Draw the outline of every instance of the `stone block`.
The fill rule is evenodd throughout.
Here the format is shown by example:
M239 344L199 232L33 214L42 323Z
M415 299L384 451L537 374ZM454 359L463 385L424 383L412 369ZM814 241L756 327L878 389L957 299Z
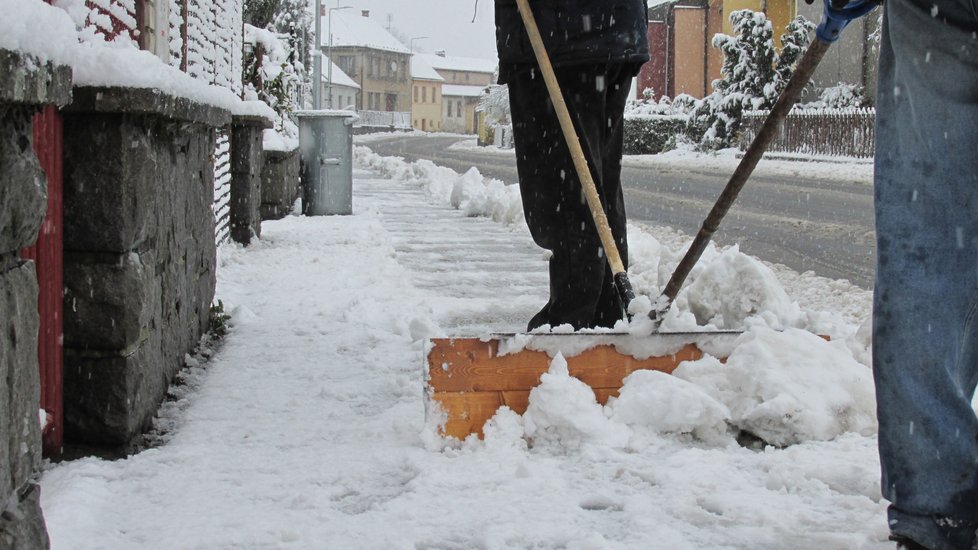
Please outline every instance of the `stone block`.
M158 329L160 318L160 280L156 273L158 268L154 250L141 253L133 252L121 255L70 254L65 263L72 267L64 272L64 304L67 311L64 321L65 346L83 350L88 349L111 350L126 355L148 338L148 332Z
M261 216L262 220L280 219L290 213L300 193L300 160L298 150L288 152L278 151L265 151L262 172L261 195Z
M4 549L27 550L46 550L50 545L40 503L40 487L34 483L28 483L21 490L2 501L7 507L0 506L0 548Z
M72 75L70 67L38 62L37 58L25 57L22 53L0 49L0 74L5 75L0 81L0 102L18 103L35 105L48 104L63 106L70 102L72 97L71 82Z
M0 311L4 312L0 317L0 383L0 433L3 437L0 441L0 499L4 499L26 483L39 468L41 457L39 364L37 351L39 323L37 304L38 287L33 262L19 262L16 267L0 274Z
M16 251L31 244L35 241L47 208L47 180L33 151L32 124L33 108L0 103L0 254Z
M164 169L151 142L151 126L140 125L124 115L104 115L73 114L65 116L64 202L66 206L64 217L64 238L66 250L78 251L124 253L141 245L151 237L156 214L160 180L165 177L159 172Z
M65 350L64 384L65 400L65 436L71 441L123 447L148 427L165 393L169 381L163 363L161 331L151 331L147 340L129 355L124 356L95 352L82 352L70 348Z
M232 127L231 140L231 183L230 212L230 235L233 240L245 245L249 244L253 237L260 237L261 229L261 182L263 160L262 147L262 127L254 125L236 124Z

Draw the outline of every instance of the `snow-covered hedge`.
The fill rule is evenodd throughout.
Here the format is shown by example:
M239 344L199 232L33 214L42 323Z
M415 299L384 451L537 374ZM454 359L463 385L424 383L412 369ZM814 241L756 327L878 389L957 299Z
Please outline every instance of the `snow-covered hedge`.
M648 154L655 154L670 149L669 145L675 142L676 137L684 134L688 124L688 119L681 115L629 115L624 118L624 153L629 155Z

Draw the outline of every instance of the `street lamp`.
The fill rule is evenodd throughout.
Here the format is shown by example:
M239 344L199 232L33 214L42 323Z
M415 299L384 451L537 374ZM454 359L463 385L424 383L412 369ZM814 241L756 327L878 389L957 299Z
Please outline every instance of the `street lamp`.
M410 38L409 45L409 49L412 54L414 53L413 46L414 41L419 40L426 39L430 37L424 36L418 36L420 37L416 37Z
M333 61L331 53L332 40L331 25L332 19L331 15L333 11L353 8L350 6L338 6L333 8L328 8L328 34L327 57L329 61L329 66L327 72L327 86L328 108L333 109L332 92L332 71Z

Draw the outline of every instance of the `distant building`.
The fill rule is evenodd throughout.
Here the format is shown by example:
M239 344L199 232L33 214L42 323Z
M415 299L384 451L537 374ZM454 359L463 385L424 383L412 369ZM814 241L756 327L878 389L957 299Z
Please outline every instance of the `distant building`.
M487 87L494 82L497 64L497 60L444 55L444 51L434 54L416 54L416 58L430 65L445 81L441 87L442 131L476 134L478 129L478 120L476 108Z
M645 89L652 89L655 100L664 95L672 97L685 93L700 99L712 92L712 82L721 77L722 55L719 49L711 47L713 36L718 33L733 34L729 15L736 10L748 9L765 13L773 28L776 45L780 48L780 37L787 25L796 15L796 0L672 0L650 6L648 30L650 53L650 61L644 65L638 77L637 92L640 98Z
M411 62L411 72L413 84L412 107L412 126L416 129L424 131L441 131L443 124L442 89L445 79L419 55L413 55Z
M322 89L322 105L327 108L356 110L359 100L360 86L338 66L324 56L323 60Z
M398 112L407 113L411 111L411 101L412 83L410 75L410 51L380 24L369 17L369 12L364 11L359 15L334 10L322 18L322 28L324 32L322 48L323 53L331 56L336 65L360 87L356 103L357 110Z

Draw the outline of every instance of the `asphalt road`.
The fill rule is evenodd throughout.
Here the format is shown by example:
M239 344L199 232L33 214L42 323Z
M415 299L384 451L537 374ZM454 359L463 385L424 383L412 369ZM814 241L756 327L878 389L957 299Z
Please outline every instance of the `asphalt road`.
M875 251L871 186L866 183L766 175L758 168L713 237L721 245L739 243L742 251L770 262L783 264L799 272L812 271L819 275L835 279L846 279L863 288L872 289ZM632 221L668 226L694 236L731 174L705 169L650 168L625 158L622 176L628 217ZM423 158L463 173L474 165L483 175L511 183L518 182L514 156L471 149L450 149L460 138L452 136L394 136L369 142L369 147L380 155L402 157L409 162Z

